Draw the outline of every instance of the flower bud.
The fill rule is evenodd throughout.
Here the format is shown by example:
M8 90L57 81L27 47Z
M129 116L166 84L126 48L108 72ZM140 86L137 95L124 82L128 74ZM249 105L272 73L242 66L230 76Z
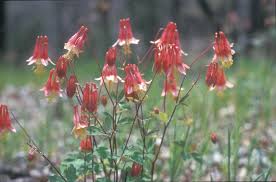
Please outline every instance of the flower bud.
M56 71L59 78L61 79L65 77L67 72L67 66L68 62L67 59L62 56L60 56L56 64Z
M142 169L142 165L139 164L134 162L132 166L131 172L131 176L134 177L136 177L140 175Z
M106 95L102 95L101 98L101 104L105 107L107 104L107 96Z
M116 47L111 47L106 53L105 59L106 63L110 66L113 66L115 64L116 58L116 53L117 55L116 51Z
M83 102L82 100L83 106L87 111L92 112L96 112L97 110L98 98L98 94L96 84L92 82L88 83L87 82L83 90Z
M28 161L32 161L36 159L37 155L36 156L36 152L34 148L31 148L28 153L28 157L27 155Z
M84 152L90 152L93 148L93 144L91 138L91 136L87 136L86 138L81 140L80 145L80 150Z
M154 110L154 114L159 114L160 110L158 109L160 108L154 107L153 112Z
M216 133L212 132L210 136L210 138L213 144L216 144L217 140L218 140L217 135Z
M77 86L76 83L77 85L77 80L75 75L71 75L69 78L69 80L67 82L66 92L68 97L71 98L75 95Z

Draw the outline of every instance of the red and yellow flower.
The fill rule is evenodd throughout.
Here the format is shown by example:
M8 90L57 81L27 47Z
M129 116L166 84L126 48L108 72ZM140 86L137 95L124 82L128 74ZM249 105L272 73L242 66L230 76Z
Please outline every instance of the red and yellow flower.
M147 84L151 83L150 82L150 81L148 82L143 79L140 72L138 68L135 64L129 64L125 66L125 70L126 76L124 80L124 88L125 96L127 100L137 101L141 100L147 90Z
M0 104L0 133L4 133L8 131L15 132L16 132L15 128L11 125L11 121L8 108L7 105Z
M87 111L92 112L92 113L97 111L98 99L98 93L96 84L92 82L88 83L87 82L83 90L83 98L82 102L83 106Z
M51 60L48 55L48 37L46 36L37 36L37 37L34 49L33 54L26 62L28 62L28 66L29 65L35 64L35 71L36 73L40 73L44 72L44 68L43 67L48 65L49 62L53 64L54 66L54 64Z
M236 52L232 49L233 45L233 42L231 45L225 35L222 31L215 33L215 39L213 48L215 52L214 60L215 59L216 59L220 60L224 68L229 68L233 63L232 55Z
M130 19L128 18L124 19L120 19L119 30L118 37L117 41L113 44L113 47L117 45L125 47L124 48L124 52L125 54L129 54L131 53L130 48L130 44L138 44L139 42L139 40L135 38L134 37L132 31L131 25L130 23Z
M57 73L55 69L51 69L49 75L48 79L46 83L42 89L39 90L44 91L44 95L49 99L51 100L53 98L58 95L61 97L62 97L62 90L60 86L60 83L58 79Z
M80 106L74 106L74 113L73 120L74 126L72 132L76 138L80 138L82 139L86 137L87 135L87 128L89 125L88 116L83 110Z
M87 27L81 26L81 27L78 32L73 35L64 46L64 49L68 50L68 53L64 56L70 60L72 60L73 57L72 56L76 55L78 57L81 52L83 52L83 48L84 44L85 43L87 39L87 35L88 29Z

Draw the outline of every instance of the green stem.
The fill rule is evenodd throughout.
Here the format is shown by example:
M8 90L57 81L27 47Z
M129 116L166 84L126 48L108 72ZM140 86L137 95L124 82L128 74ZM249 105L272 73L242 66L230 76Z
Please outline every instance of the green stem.
M231 159L231 136L229 128L228 130L228 181L231 181L231 171L230 167Z

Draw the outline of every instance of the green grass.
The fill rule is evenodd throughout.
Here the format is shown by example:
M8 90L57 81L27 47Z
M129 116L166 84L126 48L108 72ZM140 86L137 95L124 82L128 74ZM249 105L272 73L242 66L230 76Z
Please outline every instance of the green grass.
M187 106L180 107L167 134L165 145L170 145L172 154L169 163L165 165L165 170L175 171L170 179L179 180L179 175L183 174L189 164L190 159L182 160L186 162L179 162L179 159L183 158L183 152L188 153L197 152L200 157L204 156L202 160L204 165L211 167L205 157L212 155L216 149L223 155L224 161L218 165L226 180L228 175L231 174L231 179L238 174L238 152L239 148L246 141L249 145L249 161L247 166L248 172L248 181L250 175L254 173L261 174L262 172L266 174L269 168L260 165L255 161L251 164L251 152L255 149L261 149L260 140L267 131L272 128L275 133L275 127L272 122L276 120L276 105L275 101L276 93L276 87L275 83L276 73L276 65L272 61L262 60L238 59L230 70L225 73L234 84L234 88L225 90L223 94L208 91L204 83L205 70L201 76L201 80L191 93L186 103ZM63 137L62 138L66 144L61 150L68 151L68 147L77 149L77 142L71 138L72 117L72 113L65 113L62 120L65 120L60 124L63 130L56 130L55 125L47 124L43 122L36 132L35 137L42 144L47 140L45 149L55 152L56 145L55 136ZM38 86L42 86L47 78L47 74L40 78L36 78L34 74L30 71L30 67L15 68L10 66L1 66L0 71L0 91L5 85L10 84L21 86L33 82ZM22 137L22 133L18 132L15 137L8 136L0 145L1 149L5 145L5 151L1 150L0 155L7 157L21 150L27 150ZM91 60L78 60L76 70L79 80L88 81L100 76L96 65ZM161 92L162 78L158 78L154 81L152 89L149 94L151 97L147 99L147 105L142 107L146 112L151 110L155 107L161 107L163 101L160 97ZM275 174L276 158L273 151L264 149L271 163L271 169L270 174ZM198 162L196 166L197 171L193 173L192 180L200 180L205 173L203 165ZM184 84L184 93L188 89L197 76L196 73L191 72ZM218 150L210 141L209 137L211 132L216 132L219 138ZM193 122L189 130L189 136L185 135L189 127L184 123L188 118L192 118ZM172 147L171 141L181 142L185 140L185 148L176 145ZM145 79L148 80L152 74L149 69L145 74ZM171 110L173 105L171 100L166 109ZM252 128L248 131L244 125L251 124ZM229 144L227 134L228 130L231 132ZM255 167L261 167L261 171L254 171ZM270 147L275 149L276 144L272 143ZM231 143L231 154L227 148ZM198 69L203 71L204 66L199 66ZM162 124L158 124L154 123L153 125L162 127ZM47 120L53 119L51 113ZM61 107L66 107L66 101ZM206 63L198 63L202 65L206 65ZM223 116L223 110L227 111ZM157 170L161 170L160 165ZM234 107L234 111L230 110Z

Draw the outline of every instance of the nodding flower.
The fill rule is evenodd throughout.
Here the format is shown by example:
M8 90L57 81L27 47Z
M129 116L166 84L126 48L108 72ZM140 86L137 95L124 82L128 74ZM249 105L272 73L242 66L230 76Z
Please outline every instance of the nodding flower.
M182 74L186 75L186 69L189 69L189 66L184 63L184 55L186 55L182 49L181 46L180 42L179 35L176 24L172 22L169 22L166 27L162 33L161 37L155 41L150 42L153 43L155 47L154 48L154 67L157 73L159 73L163 71L166 75L171 74L168 72L174 72L172 71L177 70Z
M109 65L110 66L111 66L115 65L116 59L117 54L116 47L111 47L111 49L110 47L106 53L105 58L105 63Z
M62 97L62 90L60 86L60 83L58 79L57 73L55 69L51 69L49 75L48 79L46 83L42 89L39 90L44 91L44 95L50 100L54 98L55 96L60 95L58 96Z
M8 108L7 105L0 104L0 134L3 133L8 132L6 131L16 132L15 128L11 126L11 121Z
M130 19L128 18L124 19L120 19L119 28L118 38L116 42L113 45L113 47L117 45L125 47L124 48L124 52L125 54L129 54L131 53L130 48L130 44L138 44L139 42L139 40L135 38L134 37L132 31L131 25L130 23Z
M71 98L75 95L77 87L77 79L75 75L71 75L68 80L66 86L66 93L69 98Z
M95 79L96 80L100 80L100 84L101 86L104 82L105 83L107 87L110 91L114 90L116 85L118 82L123 80L117 75L117 70L115 62L116 62L116 49L115 47L111 47L106 53L105 60L105 64L104 66L100 77Z
M165 96L167 95L171 96L175 99L177 99L179 91L179 87L177 86L177 82L175 77L171 72L168 76L167 74L166 80L164 82L163 90L161 96Z
M87 127L89 126L88 115L82 110L84 109L77 105L72 109L74 109L74 113L73 120L74 126L72 132L76 138L80 138L82 139L86 137L87 135Z
M110 66L107 64L104 65L104 66L100 77L95 79L96 80L100 80L100 84L101 86L104 82L105 83L108 90L113 91L115 88L116 90L116 83L117 85L119 81L123 81L122 80L117 74L117 70L116 65Z
M74 55L76 55L78 57L81 52L83 52L83 48L85 41L86 43L87 37L88 28L84 26L81 26L78 32L77 32L69 39L67 43L65 43L64 48L64 49L68 50L68 54L67 52L66 57L70 60L72 60Z
M217 59L220 60L224 68L229 68L233 63L232 55L236 52L232 49L233 46L233 42L231 45L225 35L222 31L215 33L215 39L213 48L215 52L215 58L213 59Z
M65 77L66 77L68 62L68 61L64 56L60 56L57 62L56 63L56 71L59 78L61 79Z
M87 82L83 90L83 101L82 99L83 106L86 110L92 113L97 111L98 99L98 93L96 84L92 82L88 83Z
M226 88L232 88L233 86L233 84L229 82L226 78L223 67L216 61L213 60L208 66L206 74L205 81L210 90L216 89L219 91L221 91L225 89Z
M151 83L150 82L150 81L148 82L143 79L140 72L138 68L135 64L129 64L125 66L125 71L126 75L124 81L124 88L125 96L127 100L138 101L139 101L143 98L145 93L147 90L147 84Z
M43 66L47 66L49 62L54 65L54 64L51 60L48 55L48 37L46 36L37 36L35 45L34 49L33 54L26 62L28 62L28 66L29 65L35 64L36 66L35 72L39 73L43 71Z
M93 142L91 138L93 137L89 136L86 136L86 138L85 138L80 141L80 150L83 152L91 152L93 148Z

